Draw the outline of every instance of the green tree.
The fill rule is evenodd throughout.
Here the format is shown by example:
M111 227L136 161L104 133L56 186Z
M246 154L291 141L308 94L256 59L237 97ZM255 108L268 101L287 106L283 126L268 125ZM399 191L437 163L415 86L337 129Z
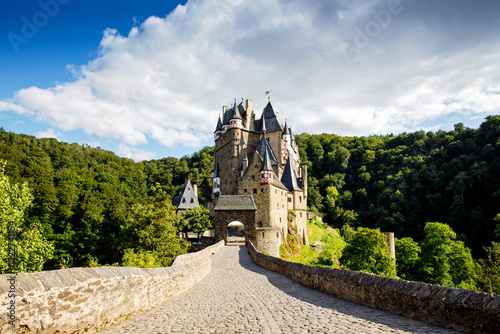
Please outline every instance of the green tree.
M469 248L465 247L463 242L456 240L456 233L446 224L435 222L430 222L425 225L424 231L426 235L425 239L421 242L422 256L419 262L421 279L426 282L447 286L475 289L476 285L476 277L475 264Z
M385 235L378 229L371 229L362 227L358 227L350 243L345 247L339 260L343 268L360 271L390 277L396 277L396 266L394 260L391 258Z
M485 249L487 257L479 260L479 283L481 290L490 293L494 293L500 295L500 242L492 242L491 246L486 248Z
M201 234L208 230L213 229L213 222L214 220L212 215L211 217L209 210L204 208L200 206L198 206L193 209L187 211L182 217L182 219L185 223L184 231L186 232L188 231L193 232L198 234L198 239L200 239Z
M405 279L410 280L414 280L417 272L417 265L421 249L417 242L415 242L411 237L406 237L401 239L395 238L396 264L397 262L397 273L399 277Z
M53 245L44 238L41 226L35 223L28 225L25 224L24 219L25 212L32 202L33 198L27 183L21 184L11 184L8 177L4 173L6 162L0 159L0 272L4 273L12 269L17 272L30 272L41 271L44 263L52 257L53 251ZM16 255L14 262L16 268L9 268L10 257L9 250L9 243Z
M170 266L176 256L187 253L188 245L182 238L178 237L179 229L179 219L175 212L175 208L168 202L164 202L155 206L154 204L137 204L133 206L130 218L126 221L121 239L124 246L124 254L141 254L145 258L153 256L156 259L155 266L160 267ZM132 251L125 251L128 249L132 249Z

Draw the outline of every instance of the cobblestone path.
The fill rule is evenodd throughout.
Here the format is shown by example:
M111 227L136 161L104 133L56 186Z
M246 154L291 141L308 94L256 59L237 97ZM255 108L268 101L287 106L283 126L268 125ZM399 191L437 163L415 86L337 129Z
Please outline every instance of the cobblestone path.
M212 273L204 280L192 289L164 304L146 313L132 318L101 332L106 334L125 333L257 333L425 333L459 333L454 331L440 328L340 299L304 286L284 276L257 266L251 258L245 246L226 246L212 257Z

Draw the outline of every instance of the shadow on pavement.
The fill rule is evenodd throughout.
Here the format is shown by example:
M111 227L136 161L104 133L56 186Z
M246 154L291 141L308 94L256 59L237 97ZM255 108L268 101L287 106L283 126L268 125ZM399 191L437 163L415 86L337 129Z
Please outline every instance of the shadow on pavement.
M269 282L277 288L289 295L302 301L324 308L333 310L340 313L363 319L370 322L387 326L394 329L406 331L413 333L429 333L429 329L434 333L460 333L460 332L444 329L430 325L385 311L375 309L359 304L339 298L303 285L282 274L277 273L261 267L254 262L246 246L239 246L239 262L243 268L258 274L266 276ZM412 322L416 325L412 327ZM413 327L422 327L420 328L411 328Z

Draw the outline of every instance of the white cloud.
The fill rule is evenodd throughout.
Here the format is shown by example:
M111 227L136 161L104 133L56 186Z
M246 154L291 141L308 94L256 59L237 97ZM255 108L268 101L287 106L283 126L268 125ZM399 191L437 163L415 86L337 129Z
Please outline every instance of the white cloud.
M10 100L3 100L5 101L0 101L0 112L3 111L13 111L19 114L22 114L27 115L32 114L32 112L21 105L15 103Z
M38 132L35 136L38 138L54 138L60 140L59 137L60 137L60 133L55 131L55 130L50 128L46 130Z
M118 154L125 157L130 158L136 161L151 160L155 158L155 153L147 150L140 149L135 147L131 147L127 145L123 144L119 144L118 149Z
M499 112L500 42L495 34L485 33L489 21L483 18L474 23L479 25L460 40L452 24L456 9L438 11L431 15L416 4L402 0L400 11L392 15L390 23L364 38L364 46L347 58L340 45L354 46L363 38L358 35L378 23L372 13L388 9L389 1L380 0L365 2L361 6L347 1L319 1L314 2L271 0L244 1L240 0L191 0L163 18L150 17L123 37L110 28L106 30L100 44L99 56L83 66L72 68L76 80L45 89L34 87L20 90L11 101L0 101L0 110L10 110L20 113L34 112L38 119L64 131L82 129L89 134L119 140L121 153L136 159L150 159L153 153L131 147L146 144L151 137L168 147L210 145L220 107L242 97L254 99L254 108L258 113L267 101L263 93L271 89L272 100L282 122L287 118L294 131L314 133L327 132L343 135L363 135L404 131L418 129L426 121L457 113L471 116Z

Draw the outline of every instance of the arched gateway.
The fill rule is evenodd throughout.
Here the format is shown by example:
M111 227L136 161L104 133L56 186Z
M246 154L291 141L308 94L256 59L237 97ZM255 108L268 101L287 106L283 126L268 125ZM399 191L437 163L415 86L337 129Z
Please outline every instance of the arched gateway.
M228 241L228 228L233 225L237 225L233 222L239 222L244 226L243 231L245 238L251 240L254 238L255 228L255 213L257 209L252 196L248 195L221 195L219 198L215 207L215 221L216 237L217 241L222 240Z

